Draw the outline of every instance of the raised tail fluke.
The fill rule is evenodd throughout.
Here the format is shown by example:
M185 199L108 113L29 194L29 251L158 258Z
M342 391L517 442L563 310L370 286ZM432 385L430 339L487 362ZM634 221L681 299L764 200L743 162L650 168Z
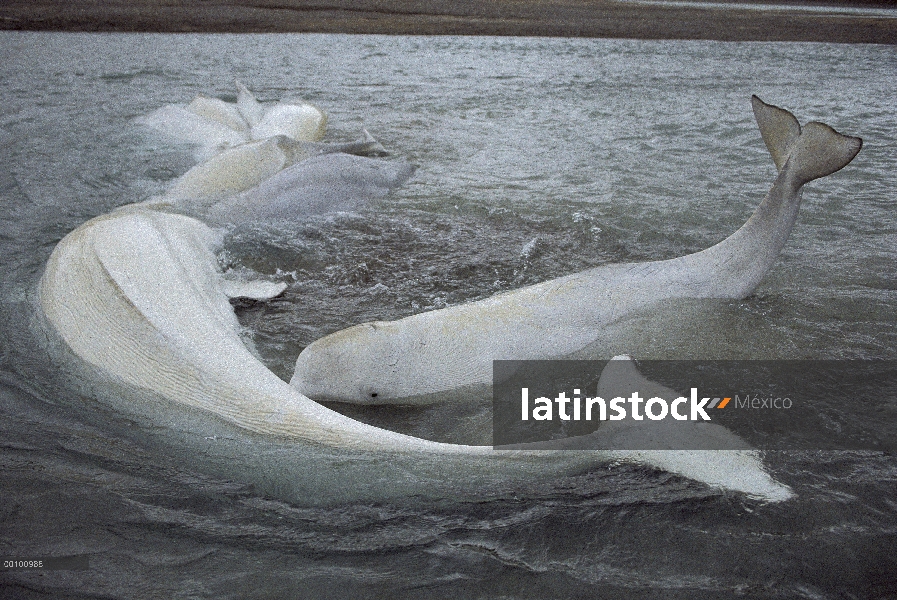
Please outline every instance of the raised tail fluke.
M754 113L763 139L779 171L783 168L794 142L800 137L801 127L798 121L789 111L765 103L754 94L751 99Z
M786 165L792 169L799 183L803 184L836 172L851 162L860 150L863 141L858 137L841 135L828 125L818 122L811 122L802 127L791 113L778 107L765 103L756 96L752 96L753 110L764 141L779 171L785 169Z

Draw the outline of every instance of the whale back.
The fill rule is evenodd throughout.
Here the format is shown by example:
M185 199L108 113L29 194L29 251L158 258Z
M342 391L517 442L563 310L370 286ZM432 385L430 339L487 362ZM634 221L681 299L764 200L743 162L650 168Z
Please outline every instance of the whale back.
M166 192L165 196L172 201L180 201L203 198L216 198L244 191L258 185L262 182L305 156L298 144L285 136L277 136L270 138L225 149L209 159L193 167L175 181Z
M228 299L213 249L219 244L219 234L193 218L153 211L134 205L89 221L64 238L52 254L40 284L39 303L50 326L72 352L111 384L151 394L192 410L200 409L247 431L334 446L357 444L407 446L404 436L366 426L312 402L280 380L250 353L239 337L239 324ZM151 406L130 406L125 398L108 401L129 415L159 411Z
M243 131L247 129L247 124L235 105L216 98L211 98L199 95L187 106L187 110L199 116L219 123L237 131Z
M364 129L362 138L354 142L342 143L300 142L284 135L280 135L227 148L190 169L171 184L163 196L146 201L143 205L167 210L171 209L192 216L203 217L208 210L224 198L253 188L291 165L314 156L333 153L345 153L363 156L380 156L388 154L380 143ZM316 193L327 194L326 190L317 189ZM314 164L326 164L325 160Z
M141 124L162 134L167 137L197 146L196 154L198 158L206 158L213 155L222 148L242 144L250 141L248 130L237 130L214 119L210 119L199 115L180 106L172 105L167 105L137 120Z
M267 109L260 122L251 128L251 139L262 139L278 135L285 135L299 141L315 142L320 140L325 133L327 118L325 113L320 109L312 105L303 103L304 104L277 104Z
M383 197L406 182L415 171L415 167L407 163L336 153L330 153L309 158L281 171L250 190L223 200L208 211L205 216L213 222L233 224L262 221L296 221L309 215L355 210L375 199Z

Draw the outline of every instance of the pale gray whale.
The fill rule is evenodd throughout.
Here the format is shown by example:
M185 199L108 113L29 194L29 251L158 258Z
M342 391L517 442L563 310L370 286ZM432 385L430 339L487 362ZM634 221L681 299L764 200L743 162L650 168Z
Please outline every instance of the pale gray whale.
M299 356L291 383L298 391L315 398L363 404L396 403L404 404L427 403L444 399L446 392L470 386L488 386L492 377L492 361L581 357L577 354L606 344L631 315L650 310L652 306L677 298L743 298L750 295L774 263L787 240L797 216L804 184L842 169L858 154L862 143L859 138L841 135L824 123L812 122L802 127L791 113L752 97L753 110L763 138L779 171L772 188L748 221L725 240L705 250L670 260L606 265L470 303L410 316L397 321L364 323L332 334L310 344Z

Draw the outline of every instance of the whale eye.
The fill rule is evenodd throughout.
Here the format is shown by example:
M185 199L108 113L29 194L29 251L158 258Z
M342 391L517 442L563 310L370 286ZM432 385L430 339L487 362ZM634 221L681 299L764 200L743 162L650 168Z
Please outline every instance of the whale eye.
M373 391L370 395L371 398L376 398L378 397L378 393L374 392Z

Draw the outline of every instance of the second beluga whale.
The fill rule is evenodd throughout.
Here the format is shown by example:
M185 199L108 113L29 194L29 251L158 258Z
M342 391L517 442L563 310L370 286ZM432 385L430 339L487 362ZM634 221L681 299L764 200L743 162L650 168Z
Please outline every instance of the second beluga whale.
M842 135L824 123L812 122L802 127L790 112L765 103L755 96L751 99L756 122L779 172L772 187L749 220L727 239L703 251L669 260L605 265L498 295L483 300L410 316L397 321L364 323L332 334L310 344L298 357L291 385L312 398L364 404L422 404L438 401L459 388L491 385L493 361L582 357L582 352L606 345L617 331L625 331L627 320L667 301L686 298L718 298L741 299L751 294L774 263L789 236L799 210L802 188L806 183L838 171L854 158L862 146L860 138Z

